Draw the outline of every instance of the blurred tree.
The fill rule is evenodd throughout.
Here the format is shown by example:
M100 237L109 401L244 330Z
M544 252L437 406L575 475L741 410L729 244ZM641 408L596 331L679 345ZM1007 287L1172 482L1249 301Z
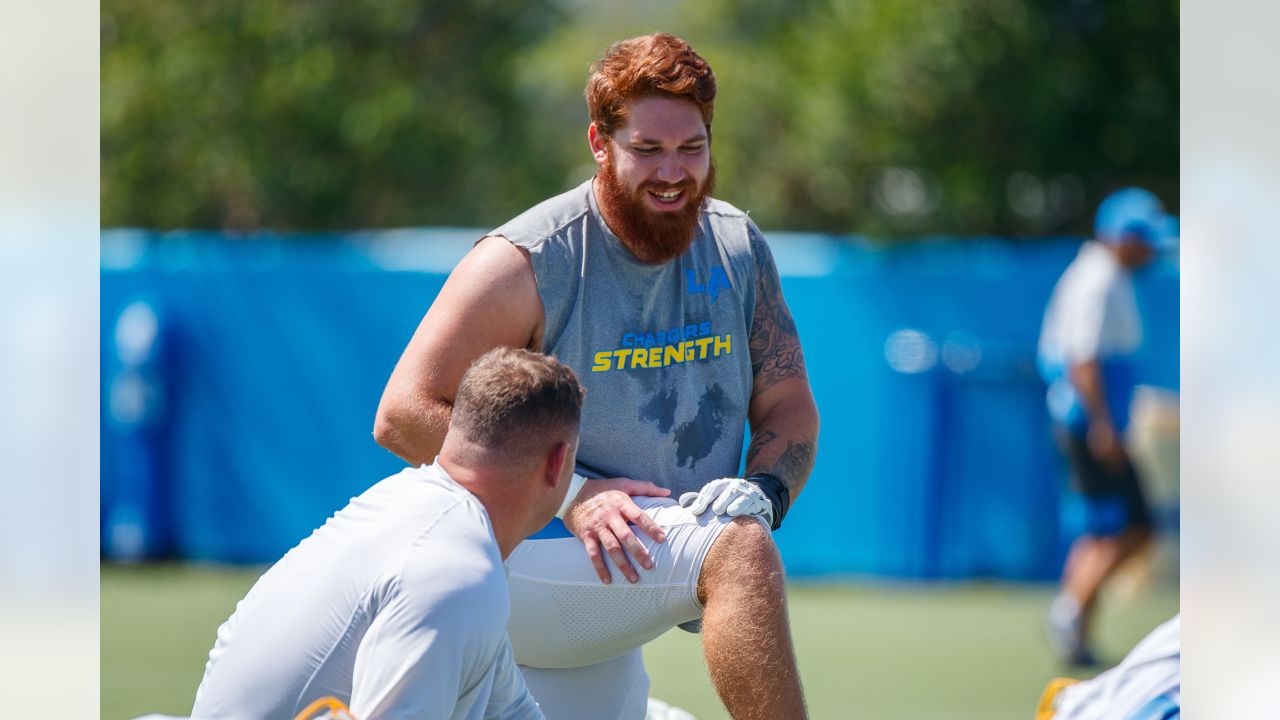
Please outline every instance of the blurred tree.
M559 12L547 0L481 0L463 4L445 0L234 0L192 4L173 0L110 0L102 11L102 218L106 226L315 229L492 223L539 199L548 185L558 182L527 149L527 123L514 96L512 75L523 53L549 31Z
M661 28L686 38L711 61L720 82L713 151L721 170L719 196L749 211L766 228L863 233L886 237L952 234L1038 235L1088 232L1092 206L1120 184L1145 184L1175 206L1178 177L1178 5L1176 0L1007 0L856 2L848 0L664 0L636 7L620 0L489 0L459 9L445 0L371 2L240 0L201 5L113 0L103 7L103 218L106 225L332 228L433 224L491 226L590 175L582 91L588 65L611 41Z
M719 32L707 47L721 82L716 139L723 197L750 209L765 226L878 235L1089 233L1092 208L1103 195L1121 184L1144 184L1175 205L1178 180L1178 6L1176 0L973 0L951 3L914 0L879 2L753 0L746 4L721 0Z

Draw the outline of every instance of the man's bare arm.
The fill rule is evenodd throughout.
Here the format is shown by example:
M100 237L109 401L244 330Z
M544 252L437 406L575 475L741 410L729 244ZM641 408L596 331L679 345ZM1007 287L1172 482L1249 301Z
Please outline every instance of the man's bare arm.
M809 384L803 353L795 324L783 297L776 267L771 253L763 239L752 234L752 247L756 265L756 299L749 343L754 381L749 413L751 438L746 457L746 474L765 473L776 476L786 485L793 501L803 487L814 465L819 425L818 413Z
M1091 421L1111 425L1111 419L1105 395L1100 363L1096 360L1073 363L1069 369L1069 379L1080 395Z
M430 462L440 450L461 376L475 359L497 345L541 350L544 310L527 253L501 237L482 239L454 270L423 319L397 365L385 389L375 418L374 435L378 443L414 465ZM633 502L631 494L664 495L667 491L650 483L622 479L613 481L591 481L566 512L566 526L579 537L604 583L611 578L602 556L607 553L628 580L636 582L640 577L628 559L629 552L646 568L652 568L652 559L627 524L632 522L660 543L666 536Z
M526 252L502 238L490 237L479 242L455 268L424 317L397 364L385 388L375 417L374 436L377 442L414 466L431 461L440 449L461 377L476 358L498 345L539 350L543 320L543 307L537 291L535 276Z
M1100 363L1095 359L1082 362L1073 363L1069 370L1069 378L1083 400L1089 419L1089 425L1086 441L1091 452L1101 461L1115 467L1122 467L1129 462L1122 438L1117 434L1107 403L1105 386Z

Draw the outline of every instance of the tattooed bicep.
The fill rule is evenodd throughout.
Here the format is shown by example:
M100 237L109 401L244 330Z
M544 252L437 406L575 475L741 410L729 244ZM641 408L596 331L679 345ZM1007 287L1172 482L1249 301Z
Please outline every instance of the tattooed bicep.
M783 379L794 377L806 378L805 364L795 323L782 295L778 273L771 251L761 237L752 232L751 243L755 266L755 304L749 343L755 388L759 390Z

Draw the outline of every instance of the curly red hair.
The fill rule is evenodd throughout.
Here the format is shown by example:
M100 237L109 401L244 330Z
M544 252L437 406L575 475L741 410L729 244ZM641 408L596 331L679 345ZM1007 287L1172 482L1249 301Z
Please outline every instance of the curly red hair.
M626 102L645 95L663 95L691 101L698 106L709 134L713 116L716 82L709 64L683 40L666 33L656 33L620 41L610 46L603 56L591 65L585 92L590 118L604 135L609 136L626 122Z

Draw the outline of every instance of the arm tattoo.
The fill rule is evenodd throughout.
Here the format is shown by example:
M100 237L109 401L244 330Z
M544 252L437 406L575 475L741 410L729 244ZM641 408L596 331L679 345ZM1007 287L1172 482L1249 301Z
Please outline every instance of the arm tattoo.
M746 455L746 473L764 472L777 476L787 487L792 488L808 477L814 465L815 443L811 441L799 441L787 440L785 449L771 466L758 466L754 464L756 459L764 447L778 438L778 434L771 431L762 431L753 437Z
M790 487L795 487L798 481L807 479L812 470L815 460L815 443L811 441L788 441L786 449L775 464L775 470L774 474L781 478Z
M777 437L777 433L769 431L763 431L755 434L752 438L745 457L745 463L748 470L748 475L755 459L763 447Z
M755 277L756 297L749 342L754 384L757 390L767 387L780 380L793 377L806 378L805 365L796 327L781 292L779 277L772 255L762 238L754 233L750 236L755 263Z

